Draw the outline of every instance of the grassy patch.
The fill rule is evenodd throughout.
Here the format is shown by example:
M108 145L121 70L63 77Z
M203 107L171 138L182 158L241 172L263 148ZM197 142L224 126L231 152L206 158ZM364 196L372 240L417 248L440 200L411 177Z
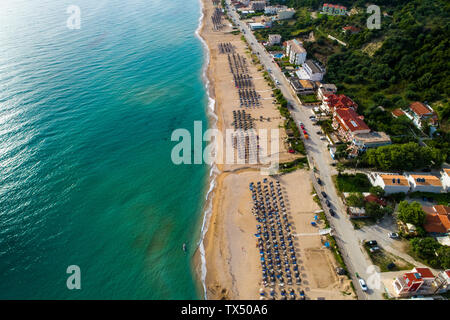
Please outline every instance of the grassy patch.
M364 243L364 248L370 257L374 265L377 265L380 269L381 272L399 271L404 270L410 270L414 268L414 265L398 257L393 254L386 251L387 250L381 249L376 252L370 252L369 248L371 247ZM388 265L392 263L396 264L393 268L389 269Z
M306 157L302 157L292 161L284 163L280 163L280 173L285 174L283 173L288 173L294 171L298 169L303 169L307 163L307 159Z
M347 174L343 173L343 174L335 176L335 180L336 186L339 192L368 192L371 186L370 182L368 178L365 174L360 173L354 174Z

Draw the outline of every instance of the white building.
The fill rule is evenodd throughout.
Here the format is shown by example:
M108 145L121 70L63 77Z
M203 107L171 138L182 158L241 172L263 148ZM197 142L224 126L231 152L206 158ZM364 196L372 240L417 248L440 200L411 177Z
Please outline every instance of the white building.
M277 19L278 20L283 20L292 19L295 14L295 9L289 8L285 10L283 10L278 12Z
M279 11L287 10L288 8L289 7L282 5L278 5L280 6L266 6L264 10L265 14L271 14L273 15L278 14Z
M407 174L406 176L411 186L411 190L414 192L416 191L425 192L440 193L444 191L440 178L437 176L429 174Z
M378 173L374 172L367 175L369 180L373 186L379 186L384 190L386 194L401 193L408 193L410 190L410 185L409 181L406 176L397 174L383 173Z
M260 23L248 23L249 27L250 25L251 30L253 30L262 29L266 27L264 24Z
M286 52L286 54L289 58L289 62L293 64L300 65L301 65L305 62L307 53L303 46L298 40L295 39L287 41Z
M450 190L450 169L448 168L444 168L441 172L441 182L443 187L446 192L449 192Z
M335 94L337 91L337 87L333 84L320 84L319 88L317 92L318 98L321 100L323 100L325 95L328 94Z
M322 67L316 62L310 59L308 59L296 73L299 78L300 79L305 80L318 81L322 81L323 77L325 74L325 69Z
M277 34L270 34L268 37L268 45L271 46L276 45L274 44L279 44L281 41L281 35Z

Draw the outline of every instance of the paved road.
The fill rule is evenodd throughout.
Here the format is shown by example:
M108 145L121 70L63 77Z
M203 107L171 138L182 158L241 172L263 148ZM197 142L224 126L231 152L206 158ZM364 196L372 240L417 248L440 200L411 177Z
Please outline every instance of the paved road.
M334 230L334 235L339 246L346 264L352 277L353 283L359 299L382 299L383 288L369 288L368 292L363 292L355 275L356 272L367 281L369 275L366 271L371 264L370 260L364 252L360 242L356 235L352 224L345 213L344 205L338 196L334 187L331 176L336 173L331 163L331 159L325 142L319 139L321 136L316 133L320 128L313 125L309 118L312 115L310 109L302 106L283 73L262 45L258 42L248 26L239 20L239 16L235 10L228 10L231 17L244 33L245 37L253 52L258 55L261 63L265 66L266 70L270 69L272 78L279 81L278 87L281 91L286 99L294 108L291 113L296 123L303 122L310 138L305 143L309 161L317 168L317 173L325 185L318 190L319 194L322 190L326 192L333 208L338 214L332 218L326 210L331 225ZM226 0L227 4L231 8L230 0Z

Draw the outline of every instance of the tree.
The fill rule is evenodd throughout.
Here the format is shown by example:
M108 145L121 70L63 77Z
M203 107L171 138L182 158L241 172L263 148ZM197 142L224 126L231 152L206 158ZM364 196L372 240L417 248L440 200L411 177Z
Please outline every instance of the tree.
M367 216L368 216L376 220L382 219L386 212L381 206L374 202L366 202L365 207L366 212Z
M369 192L374 195L378 197L383 197L385 195L385 191L379 186L372 186L371 188L370 186Z
M410 223L416 226L421 227L423 224L425 220L426 214L422 209L420 204L419 203L415 201L411 203L409 203L406 201L401 201L399 205L398 211L399 213L398 218L405 223Z
M430 237L424 238L414 238L410 240L410 243L412 251L417 254L418 257L422 259L433 267L439 267L440 263L439 259L436 254L441 246L435 239Z
M351 193L346 199L346 203L351 207L356 207L360 208L364 207L365 201L364 196L361 194L363 193Z
M341 176L342 173L345 169L343 164L339 162L336 166L336 168L338 172L338 176Z
M446 246L441 246L436 252L438 256L439 261L442 269L449 269L450 267L450 247Z

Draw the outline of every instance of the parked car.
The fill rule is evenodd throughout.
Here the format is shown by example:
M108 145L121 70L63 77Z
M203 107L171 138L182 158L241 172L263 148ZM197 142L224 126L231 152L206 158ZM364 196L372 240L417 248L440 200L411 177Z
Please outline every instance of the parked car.
M317 183L320 185L322 185L322 180L319 178L317 178Z
M366 244L372 247L375 246L377 246L377 241L373 240L369 240L371 241L366 241Z
M321 137L320 140L324 140L323 141L328 139L325 137Z
M395 233L390 233L388 234L390 238L395 239L399 239L399 234L394 232Z
M327 194L323 191L321 193L324 198L327 198Z
M377 246L373 246L375 247L372 247L369 249L371 253L379 251L381 249Z
M331 205L331 204L329 200L326 200L326 204L329 208Z
M329 213L330 211L331 216L335 216L335 211L334 210L330 208Z
M364 280L360 278L359 279L359 283L361 287L361 288L363 291L367 291L368 289L366 284Z

